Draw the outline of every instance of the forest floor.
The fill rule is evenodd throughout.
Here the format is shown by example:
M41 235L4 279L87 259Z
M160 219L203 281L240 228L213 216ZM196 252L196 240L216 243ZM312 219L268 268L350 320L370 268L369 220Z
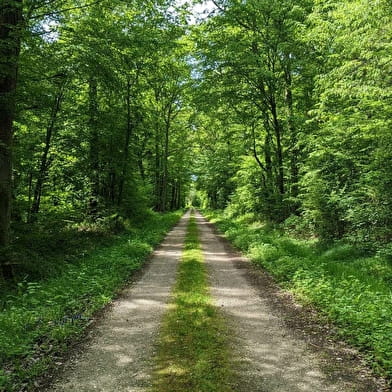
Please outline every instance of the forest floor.
M210 290L214 305L222 315L231 333L229 345L234 376L230 390L234 392L305 392L309 391L374 392L388 391L382 381L374 377L355 350L334 338L329 326L321 323L316 314L312 310L297 304L290 295L278 288L269 275L254 266L230 246L200 214L196 213L200 241L209 278ZM189 217L188 212L155 252L139 280L123 292L91 333L87 344L72 354L65 368L48 390L52 392L69 391L103 391L134 392L149 391L152 386L156 342L159 337L160 325L164 316L176 278L177 267L180 261ZM206 392L221 391L218 385ZM201 390L185 389L190 392L201 392Z

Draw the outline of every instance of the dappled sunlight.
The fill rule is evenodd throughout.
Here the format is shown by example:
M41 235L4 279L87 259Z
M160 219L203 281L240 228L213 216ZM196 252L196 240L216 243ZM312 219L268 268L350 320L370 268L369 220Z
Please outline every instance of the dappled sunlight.
M105 391L126 391L130 392L145 391L150 383L150 374L146 369L147 364L153 355L153 344L158 331L162 316L166 308L171 288L174 284L178 262L181 256L184 238L185 227L189 214L186 214L177 227L169 234L164 242L154 254L152 260L141 279L123 292L120 299L114 303L113 307L99 326L92 342L85 352L75 359L72 369L68 369L67 380L61 384L56 385L53 391L80 392L96 390Z
M169 250L164 249L157 251L154 253L158 256L162 256L175 257L177 255L178 251L179 250Z
M185 376L189 371L189 369L175 365L171 365L169 366L159 370L158 372L160 375L167 376L172 376L170 377L176 376L174 377Z
M246 271L236 268L235 263L242 258L227 252L224 245L213 233L209 224L198 215L198 220L202 234L203 251L210 274L211 290L216 306L221 308L235 327L237 334L235 342L238 348L234 361L238 364L237 375L240 389L265 392L288 392L338 391L344 390L338 379L332 383L323 372L316 356L310 353L304 342L293 337L283 325L282 321L274 315L268 305L248 282L245 277ZM257 390L254 389L257 384Z
M231 374L229 370L227 335L228 331L225 321L220 314L219 309L212 304L208 284L208 277L200 247L198 231L195 220L191 218L186 237L182 261L179 268L176 284L173 291L173 300L171 310L166 313L157 347L156 366L153 391L162 392L181 392L185 391L200 392L220 391L225 392L232 391L230 380Z

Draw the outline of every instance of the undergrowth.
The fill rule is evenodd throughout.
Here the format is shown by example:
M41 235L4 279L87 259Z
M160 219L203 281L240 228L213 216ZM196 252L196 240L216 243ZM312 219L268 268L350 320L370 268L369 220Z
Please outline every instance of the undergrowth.
M235 246L241 250L255 263L263 267L273 275L279 283L293 292L299 298L314 305L325 314L337 325L342 336L347 340L361 349L379 373L392 378L392 265L385 259L375 256L366 256L353 246L343 243L322 247L314 240L300 240L289 236L283 232L246 217L232 218L221 212L205 212L205 214Z
M78 264L92 252L100 248L111 246L118 237L128 229L131 230L152 217L153 212L147 210L141 214L140 219L125 219L116 214L96 218L92 221L88 220L81 221L79 216L56 214L40 216L37 220L31 223L19 222L12 222L12 243L8 250L8 255L13 265L14 281L8 281L6 286L0 282L0 297L3 290L10 290L16 281L36 281L51 278L59 275L66 269L68 264Z
M181 392L186 391L209 392L231 392L230 377L229 355L227 345L228 330L223 318L212 302L209 290L207 276L199 243L197 226L193 217L191 217L185 242L185 248L180 266L174 291L174 301L165 317L158 345L157 361L157 370L155 374L153 390L157 392Z
M113 299L135 270L139 269L150 252L161 241L165 234L179 219L181 212L163 214L152 214L140 224L135 225L116 237L111 237L111 245L107 236L103 246L100 242L101 235L96 236L96 251L89 247L89 254L71 263L64 263L52 277L53 270L45 279L35 281L22 279L17 285L17 289L11 289L7 292L3 290L2 312L0 314L0 391L17 391L30 388L34 383L36 377L44 373L51 365L55 357L66 349L68 344L89 325L95 312ZM41 260L44 265L54 260L51 252L47 259ZM75 251L70 249L71 254Z

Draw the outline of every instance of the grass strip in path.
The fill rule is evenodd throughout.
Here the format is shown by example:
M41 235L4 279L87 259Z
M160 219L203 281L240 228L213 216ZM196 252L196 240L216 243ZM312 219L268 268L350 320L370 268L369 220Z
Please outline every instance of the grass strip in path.
M213 305L209 290L207 273L199 243L197 223L192 215L189 223L182 260L179 268L176 285L173 292L174 299L164 319L157 351L157 368L154 376L153 391L160 392L178 392L182 391L193 392L227 392L232 391L230 384L232 373L230 367L228 341L228 328L224 319L217 308Z

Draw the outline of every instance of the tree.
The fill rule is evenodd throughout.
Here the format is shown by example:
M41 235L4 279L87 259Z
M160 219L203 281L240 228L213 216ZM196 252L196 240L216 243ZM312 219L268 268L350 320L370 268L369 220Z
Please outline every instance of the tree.
M190 68L186 61L187 47L179 39L185 34L182 16L171 13L169 1L154 1L146 5L138 1L127 3L122 1L76 2L72 0L23 1L24 20L22 22L22 2L8 1L2 4L0 19L1 44L0 49L1 126L0 207L1 248L5 248L10 239L9 232L11 213L10 203L13 198L12 219L13 224L43 225L48 221L95 219L116 214L137 215L139 211L152 207L162 210L179 207L183 204L190 175L186 168L188 112L185 98ZM158 200L152 196L152 185L159 176L162 186ZM154 155L151 147L159 139L158 154ZM160 160L159 173L150 169ZM16 75L19 67L19 82L16 90ZM12 174L15 182L11 188ZM174 55L165 57L172 50Z
M248 154L254 158L260 171L261 190L255 190L254 197L262 198L265 204L262 212L266 218L275 221L282 221L291 213L298 213L298 195L299 167L304 155L301 149L299 136L306 128L305 121L309 107L303 103L311 87L312 81L308 76L309 68L305 59L301 57L308 52L307 48L301 37L304 30L303 25L310 8L309 2L275 1L249 1L245 2L227 1L221 2L215 1L219 14L200 27L197 36L201 69L209 83L215 86L219 83L221 96L231 104L230 110L235 112L235 122L241 125L250 141L247 145Z
M12 145L13 121L15 116L16 94L16 89L22 25L22 0L5 0L0 7L0 252L9 244L9 235L11 213L12 171ZM4 275L8 276L11 270L7 266L5 256L0 254L0 259Z
M389 37L391 33L391 21L390 4L386 1L377 2L376 6L365 1L357 0L349 2L337 1L317 1L310 19L309 39L319 56L319 66L314 95L318 100L312 115L318 129L308 140L311 151L306 167L304 200L306 214L310 216L320 234L326 238L333 239L345 236L374 245L392 240L390 213L392 204L388 190L391 180L390 172L387 168L390 161L389 147L391 143L390 132L391 107L389 102L391 95L391 58Z

